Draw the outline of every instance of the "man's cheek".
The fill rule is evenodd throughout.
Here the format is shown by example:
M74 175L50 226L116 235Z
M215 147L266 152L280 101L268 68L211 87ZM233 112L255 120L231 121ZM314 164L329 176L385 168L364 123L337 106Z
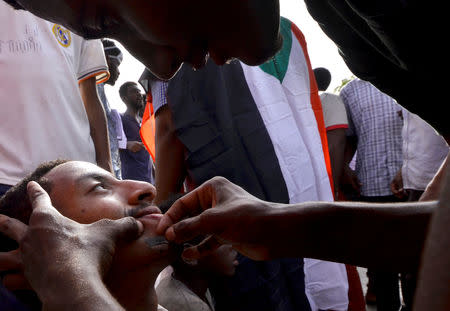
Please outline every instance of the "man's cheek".
M136 264L137 259L139 259L140 251L138 250L142 248L142 246L140 242L139 244L137 239L125 245L121 245L117 247L114 257L112 269L125 267L131 264L132 265Z

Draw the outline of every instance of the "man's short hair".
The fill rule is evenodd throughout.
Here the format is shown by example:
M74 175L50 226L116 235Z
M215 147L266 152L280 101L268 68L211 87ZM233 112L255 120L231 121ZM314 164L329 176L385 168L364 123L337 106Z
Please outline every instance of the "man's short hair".
M325 91L328 87L330 85L331 79L331 74L329 70L325 68L321 67L318 67L313 70L318 87L319 91Z
M69 161L67 160L58 159L56 160L43 163L34 171L6 192L0 199L0 213L9 217L17 219L26 224L28 224L32 209L31 208L31 204L27 192L27 186L30 181L34 181L41 185L47 192L51 192L52 185L50 181L44 176L54 168ZM11 250L11 241L7 241L0 233L0 251L4 251Z
M16 2L18 1L12 0L2 0L5 2L14 8L14 9L19 10L24 10L24 8L18 3Z
M106 39L102 39L101 43L102 42L105 54L108 57L115 58L118 60L119 64L122 62L123 58L123 54L119 47L111 40Z
M128 89L133 86L137 86L137 83L130 81L128 81L121 85L120 89L119 87L119 92L120 96L122 99L126 97L127 95Z

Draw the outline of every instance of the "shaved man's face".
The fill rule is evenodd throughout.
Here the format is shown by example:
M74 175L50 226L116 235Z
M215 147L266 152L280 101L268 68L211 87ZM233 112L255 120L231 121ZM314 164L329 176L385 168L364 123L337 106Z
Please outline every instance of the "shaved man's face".
M48 20L58 23L87 38L100 38L107 37L117 39L137 58L143 62L154 74L163 79L171 79L184 61L198 67L204 65L207 54L219 65L232 58L237 58L249 65L259 65L277 53L282 42L279 32L279 0L229 0L225 1L187 0L139 0L131 1L109 0L17 0L21 5L34 14Z

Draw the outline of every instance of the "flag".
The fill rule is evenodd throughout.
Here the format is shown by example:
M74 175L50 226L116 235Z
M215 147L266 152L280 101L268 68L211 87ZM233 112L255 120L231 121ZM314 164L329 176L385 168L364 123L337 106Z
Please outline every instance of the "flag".
M151 92L147 96L147 100L146 105L143 116L140 132L141 139L150 155L155 163L155 155L156 151L155 146L155 118L153 108Z

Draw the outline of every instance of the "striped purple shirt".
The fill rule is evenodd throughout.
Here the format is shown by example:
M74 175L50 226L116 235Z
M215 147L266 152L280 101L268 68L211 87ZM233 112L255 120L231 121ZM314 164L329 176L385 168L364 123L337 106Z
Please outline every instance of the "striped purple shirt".
M157 80L151 82L151 88L153 99L153 106L155 115L157 111L163 106L167 104L167 96L168 82Z
M401 114L402 107L395 102L395 100L380 91L367 81L356 79L347 84L342 90L340 94L347 110L349 125L348 136L355 136L358 141L357 147L356 166L355 170L358 178L362 184L361 191L361 195L366 196L383 196L392 195L390 188L390 184L395 175L402 165L402 130L403 122Z

